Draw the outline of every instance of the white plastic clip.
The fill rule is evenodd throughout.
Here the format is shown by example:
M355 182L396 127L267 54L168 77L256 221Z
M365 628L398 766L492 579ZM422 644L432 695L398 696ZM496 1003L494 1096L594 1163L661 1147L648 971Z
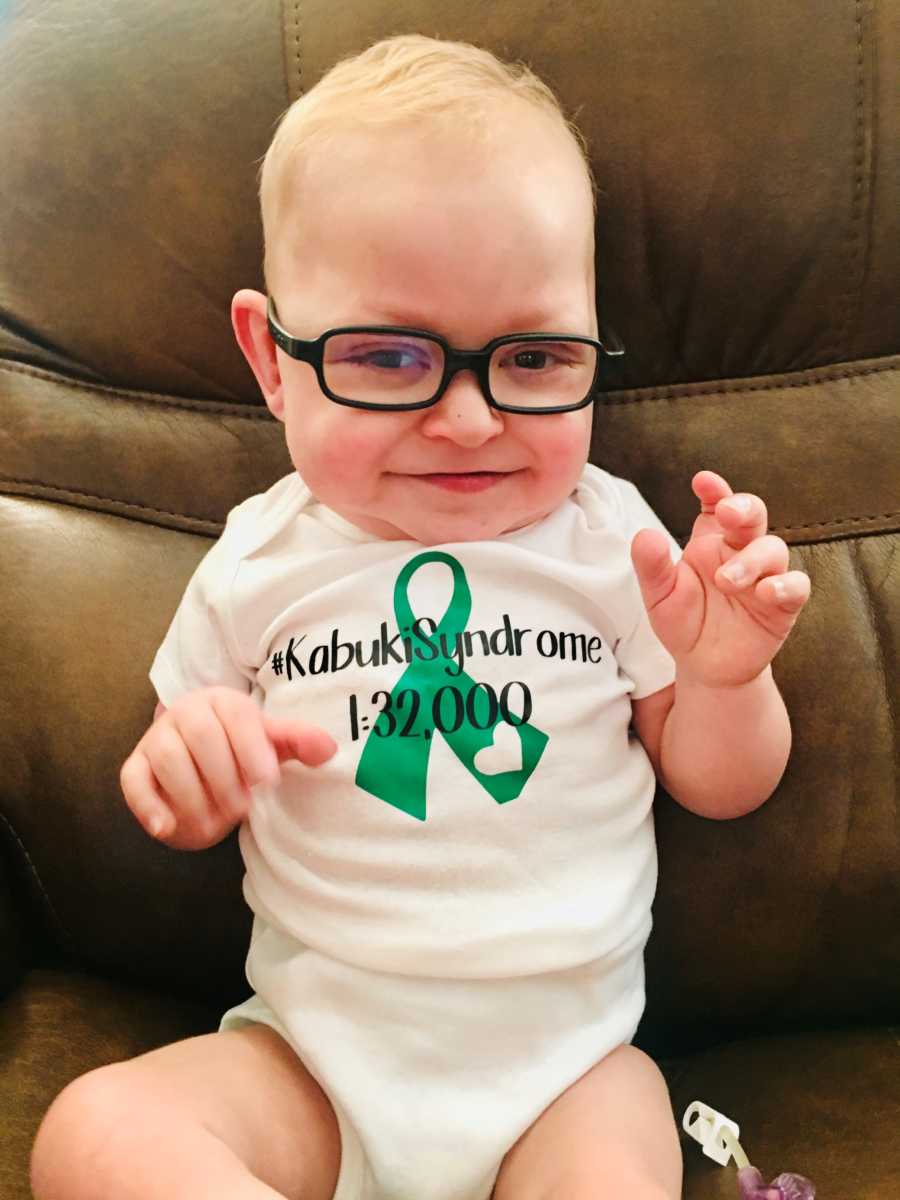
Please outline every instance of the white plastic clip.
M730 1139L723 1138L723 1129L729 1130L734 1136L735 1141L739 1139L740 1131L738 1124L700 1101L693 1101L686 1110L683 1119L683 1129L702 1146L704 1154L723 1166L727 1164L732 1154L732 1149L728 1143Z

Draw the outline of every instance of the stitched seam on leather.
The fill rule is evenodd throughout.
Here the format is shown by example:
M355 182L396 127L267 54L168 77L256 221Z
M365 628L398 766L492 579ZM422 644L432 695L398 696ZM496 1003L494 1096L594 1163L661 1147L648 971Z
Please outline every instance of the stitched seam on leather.
M784 531L789 532L806 529L817 528L828 528L838 525L856 524L869 521L880 520L889 520L900 517L900 510L896 510L885 513L854 517L845 517L834 521L822 522L816 522L778 527L774 532Z
M695 383L660 385L597 394L597 404L624 404L663 399L668 400L698 396L763 391L774 391L811 386L821 383L900 371L900 365L892 361L860 367L810 369L799 379L779 378L763 383L755 383L752 379L729 382L714 380ZM158 393L120 389L73 379L25 364L0 362L0 371L31 376L75 390L82 390L132 402L144 402L206 414L223 415L275 424L276 420L265 407L252 407L245 403L180 398Z
M892 363L885 365L874 365L863 368L830 372L826 370L800 379L761 383L740 380L729 383L714 381L699 384L667 385L645 389L630 389L623 391L597 395L597 403L608 405L626 404L650 401L687 399L697 396L710 396L761 391L776 391L806 387L822 383L883 373L900 372L900 366Z
M843 316L838 332L838 353L847 354L861 298L863 279L861 267L864 263L862 249L864 190L866 181L865 162L865 71L863 25L863 0L855 0L855 91L853 189L849 226L846 242L846 277L848 285L841 298Z
M27 849L12 824L4 814L0 811L0 819L6 827L20 850L56 927L58 935L67 949L74 954L74 940L60 918L45 888L34 863Z
M222 522L212 518L162 509L110 496L104 496L72 488L67 489L33 480L0 475L0 482L21 486L39 487L61 497L69 496L106 503L115 504L152 514L192 520L211 526L221 527ZM846 517L823 522L812 522L773 528L772 532L778 533L817 528L824 529L837 528L872 521L889 520L900 517L900 509L883 513L869 514L856 517Z
M826 522L812 522L794 525L770 527L767 532L775 535L779 535L812 529L826 530L830 529L841 530L849 526L874 521L892 520L900 517L900 510L890 512L856 517L846 517ZM677 533L673 532L673 536L682 544L686 544L690 537L690 533ZM882 533L896 532L892 530L881 531L877 529L865 532ZM822 542L832 539L824 538Z
M68 378L27 364L1 363L0 371L30 376L63 386L67 389L86 391L132 402L145 402L161 406L214 415L225 415L241 419L262 421L269 423L275 420L266 408L256 408L236 402L193 400L174 397L164 394L140 391L130 391Z
M107 504L114 504L150 514L192 520L212 528L222 528L222 522L214 518L197 516L192 514L162 509L116 497L100 495L73 488L62 488L55 485L43 483L39 480L23 479L0 474L0 483L7 483L20 486L40 488L62 498L66 497L98 501Z
M293 7L294 39L294 56L295 74L294 87L291 94L298 97L303 94L303 77L301 55L301 17L300 13L301 7L300 0L295 0Z

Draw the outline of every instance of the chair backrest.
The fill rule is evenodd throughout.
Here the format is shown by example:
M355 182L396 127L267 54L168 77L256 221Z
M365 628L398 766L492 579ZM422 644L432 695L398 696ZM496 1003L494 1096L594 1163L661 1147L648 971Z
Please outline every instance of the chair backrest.
M812 577L815 597L775 667L794 722L795 748L783 785L760 811L735 823L702 821L661 796L656 810L661 872L648 960L648 1011L642 1038L652 1049L704 1041L730 1030L875 1019L896 1009L900 995L900 836L896 788L900 398L899 2L723 4L599 3L548 8L534 0L486 6L368 0L363 5L126 1L113 7L74 0L24 0L0 10L0 562L0 835L8 900L0 919L26 936L0 942L0 971L9 984L24 960L61 960L227 1001L243 992L242 963L249 922L240 894L241 867L234 839L201 856L158 848L135 825L119 796L118 768L153 713L147 669L189 575L231 506L290 470L279 427L268 415L232 338L227 307L238 286L262 286L256 171L280 112L339 58L385 35L413 30L483 44L509 59L524 58L553 86L586 133L599 186L598 304L629 349L620 380L596 402L593 461L635 481L676 536L687 536L694 513L690 476L704 465L768 499L771 523Z

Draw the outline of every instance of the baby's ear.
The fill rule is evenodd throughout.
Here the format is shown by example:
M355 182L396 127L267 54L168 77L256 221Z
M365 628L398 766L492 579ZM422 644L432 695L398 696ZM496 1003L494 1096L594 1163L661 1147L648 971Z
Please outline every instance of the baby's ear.
M279 420L283 420L284 404L283 390L275 344L270 335L267 322L267 297L261 293L247 288L235 293L231 308L231 317L236 339L256 378L265 401L271 411Z

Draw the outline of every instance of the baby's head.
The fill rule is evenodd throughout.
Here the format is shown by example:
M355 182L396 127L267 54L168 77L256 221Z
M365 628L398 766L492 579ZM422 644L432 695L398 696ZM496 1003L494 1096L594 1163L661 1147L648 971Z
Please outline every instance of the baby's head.
M528 525L552 512L572 491L588 456L595 365L604 361L589 339L597 339L593 265L593 187L582 145L548 88L523 67L509 67L476 47L413 36L389 39L338 65L286 112L265 159L261 180L266 282L278 328L276 347L267 324L267 298L256 292L240 291L232 304L235 331L271 410L285 425L291 460L316 497L358 527L387 538L410 538L425 544L488 538ZM448 350L479 350L496 339L522 333L568 335L585 341L509 341L451 376ZM407 333L355 331L304 348L332 329L391 326L437 335L446 345ZM482 385L498 403L521 412L488 405Z

